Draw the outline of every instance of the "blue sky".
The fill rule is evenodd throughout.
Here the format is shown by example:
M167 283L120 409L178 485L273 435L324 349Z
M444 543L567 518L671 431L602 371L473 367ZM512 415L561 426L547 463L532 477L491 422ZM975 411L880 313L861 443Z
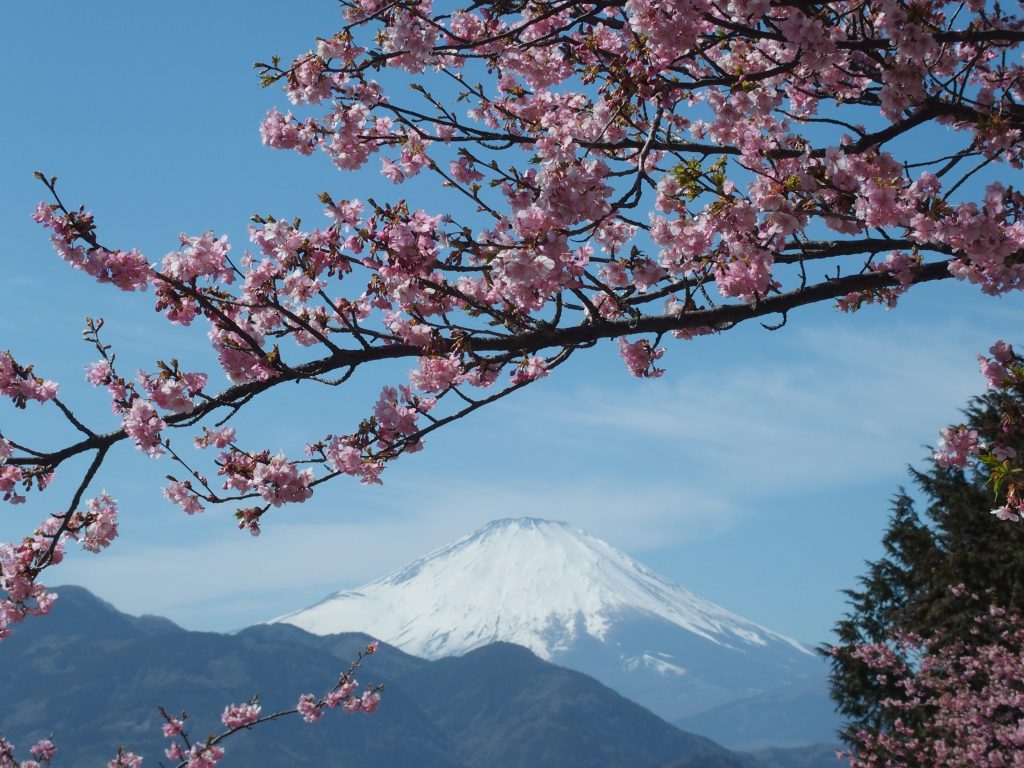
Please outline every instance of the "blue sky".
M49 581L82 583L126 611L165 614L189 628L228 630L299 608L331 591L369 581L497 517L528 515L566 520L614 544L673 580L741 615L808 642L822 641L842 610L841 588L851 586L865 559L877 556L891 497L943 427L984 384L973 358L998 338L1024 343L1020 297L987 298L968 285L943 283L915 289L893 313L873 307L849 317L824 306L793 314L786 329L770 334L754 324L715 338L670 343L663 379L642 382L628 376L611 343L585 353L531 388L432 437L423 453L403 458L384 473L385 486L368 489L342 479L322 488L307 504L279 509L258 540L235 530L230 508L189 519L162 499L159 489L172 466L122 445L96 483L121 501L121 539L101 557L74 552ZM215 229L244 250L248 217L256 212L319 221L318 192L392 200L398 192L369 166L357 175L337 173L323 157L307 159L261 147L256 126L268 107L286 105L283 93L259 88L250 63L277 53L288 59L335 29L340 14L331 0L283 7L260 2L144 4L112 1L85 9L80 3L16 4L5 9L5 120L0 123L0 211L5 237L0 295L0 345L62 383L64 398L99 427L114 427L105 397L82 384L82 370L96 355L79 340L84 315L101 316L125 370L152 369L155 357L177 357L193 371L212 358L202 332L170 328L152 312L152 295L129 295L98 285L61 263L29 215L45 190L31 176L36 169L60 176L64 200L95 211L104 241L141 248L153 262L177 246L177 233ZM297 398L294 391L274 392L238 424L251 444L294 451L323 431L348 431L367 413L380 386L404 379L402 366L361 371L347 391ZM51 492L0 515L0 539L19 538L67 499L67 485L59 482ZM63 437L57 421L36 407L27 413L0 411L0 430L15 436L29 429L47 446Z

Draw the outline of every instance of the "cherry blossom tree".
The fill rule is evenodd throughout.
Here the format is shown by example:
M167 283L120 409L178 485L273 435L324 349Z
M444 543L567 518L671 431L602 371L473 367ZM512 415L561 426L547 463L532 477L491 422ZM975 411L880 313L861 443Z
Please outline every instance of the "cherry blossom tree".
M1024 436L1024 361L1007 342L999 341L977 359L989 390L969 403L961 423L945 428L925 470L910 469L917 499L902 490L894 497L892 516L882 541L885 556L869 563L856 588L845 591L850 608L835 626L836 643L827 648L831 666L831 694L847 721L842 733L853 766L1019 766L1024 728L1024 621L1024 533L1019 520L1024 508L1024 474L1020 460Z
M1019 615L994 606L976 617L969 641L948 639L940 632L928 640L913 635L894 638L892 643L862 644L855 649L856 656L881 680L896 693L881 702L891 727L880 729L861 729L855 734L849 763L852 768L910 768L931 765L953 768L1017 768L1024 765L1024 622ZM953 587L963 599L964 590Z
M57 471L86 460L71 497L20 542L0 546L0 638L27 615L46 613L55 597L39 580L72 540L97 553L117 536L117 494L94 489L112 447L125 441L174 468L163 494L189 515L223 504L233 509L239 527L256 534L272 509L308 500L321 484L343 474L374 485L388 462L421 448L431 433L552 373L574 353L613 339L631 375L662 376L668 340L723 333L747 320L777 331L801 307L830 301L846 312L874 302L894 307L903 293L920 284L948 278L995 296L1022 287L1023 198L996 169L1022 167L1024 19L992 3L878 0L820 3L777 0L627 0L623 3L504 0L434 6L431 0L345 0L340 31L326 30L309 51L256 65L265 86L281 85L292 107L269 112L260 129L265 145L306 155L322 153L342 171L380 172L400 189L390 201L321 193L325 218L318 226L257 212L250 227L251 254L214 231L187 234L161 259L104 239L93 212L61 197L55 177L38 173L48 195L33 214L67 264L123 292L149 292L167 323L205 327L222 371L192 370L169 346L137 377L120 367L99 319L87 321L87 381L106 391L122 426L107 432L29 361L0 352L0 392L15 408L55 408L75 436L58 447L37 444L33 434L0 434L0 492L9 504L44 491ZM365 418L311 435L301 457L255 443L231 421L255 398L286 383L343 388L356 370L396 358L409 361L408 378L384 381ZM405 192L424 182L437 191L427 207L416 207ZM195 460L186 442L209 452Z

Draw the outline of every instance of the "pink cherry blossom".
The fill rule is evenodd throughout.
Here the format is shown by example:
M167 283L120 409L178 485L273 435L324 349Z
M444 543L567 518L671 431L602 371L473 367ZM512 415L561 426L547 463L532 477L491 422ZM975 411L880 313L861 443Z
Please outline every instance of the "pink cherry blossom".
M956 427L949 427L941 430L937 448L933 455L934 459L939 466L946 468L964 468L971 457L976 455L980 447L979 431L962 426Z
M654 362L662 357L665 352L664 348L653 348L647 340L642 339L631 343L624 339L619 339L618 343L621 357L625 362L630 373L635 376L643 378L661 376L665 371L654 366Z
M283 115L273 108L266 116L260 127L260 133L263 143L268 146L279 149L293 149L304 155L312 154L319 141L317 129L315 122L311 120L304 122L298 122L290 111Z
M235 429L231 427L211 429L204 426L203 434L195 438L194 443L197 448L206 448L212 446L222 449L227 447L236 440L236 433Z
M225 752L223 748L212 744L197 744L192 746L188 753L185 755L187 759L186 768L214 768L223 757Z
M980 369L990 388L996 388L1000 387L1006 382L1008 374L1006 368L999 362L995 360L987 358L981 354L977 356Z
M992 510L991 509L991 514L995 516L1002 521L1007 521L1018 522L1020 519L1019 515L1008 507L1005 505Z
M257 463L252 476L251 485L269 502L275 506L290 502L303 502L314 493L310 485L313 479L313 470L299 470L294 463L289 461L282 452L264 462Z
M230 247L226 235L216 239L211 231L197 237L189 236L183 233L179 237L181 248L164 256L160 273L180 282L191 282L200 277L217 277L229 285L234 279L234 271L227 266L227 257Z
M352 444L351 439L347 438L334 438L327 447L326 458L335 470L359 478L365 484L381 484L379 476L384 467L382 462L364 457L363 452Z
M379 706L381 698L378 692L372 691L365 691L359 700L361 712L362 711L367 714L373 714Z
M142 768L143 759L134 753L123 749L120 749L116 758L107 763L107 768Z
M532 356L524 360L520 364L512 373L512 383L515 385L524 384L549 375L546 362L543 358Z
M863 729L855 734L852 752L844 755L852 768L902 768L906 766L940 765L952 768L1004 768L1017 765L1024 746L1024 733L1019 726L1024 705L1020 695L1024 662L1024 629L1019 616L995 606L975 618L978 640L972 643L946 639L940 629L930 640L916 637L892 638L889 643L863 644L855 648L853 654L889 684L894 693L881 702L892 725L882 729ZM927 712L923 719L917 714Z
M189 373L170 375L164 374L154 377L140 372L139 381L149 400L160 408L173 413L191 413L195 406L193 399L206 386L207 378L206 374L200 373Z
M14 359L9 352L0 352L0 394L13 400L16 406L23 407L28 400L34 400L43 403L52 400L56 397L58 386L55 382L43 379L33 374L32 367L22 367Z
M160 444L160 433L168 425L158 416L156 409L147 401L137 397L124 415L123 427L127 435L135 440L137 448L152 458L160 457L164 452Z
M428 393L439 392L458 384L462 379L463 375L461 362L457 355L449 355L445 357L432 356L420 358L418 368L410 373L409 377L411 382L416 388Z
M1004 365L1009 365L1015 362L1016 358L1012 346L1004 341L1000 340L993 344L989 351L998 362Z
M44 763L50 763L57 751L56 747L50 739L41 739L34 744L30 749L31 754L38 760Z
M166 498L173 503L178 505L185 514L191 515L203 512L205 508L199 499L188 484L176 481L171 481L169 485L163 489L163 493Z
M162 726L162 733L165 738L172 738L182 733L183 728L183 724L182 720L176 717L171 717L166 720Z
M229 729L234 730L249 726L258 721L260 716L261 708L258 704L250 702L245 704L226 706L221 716L221 720Z
M101 496L91 499L87 503L87 511L81 515L77 534L81 539L82 549L95 553L109 546L118 534L117 508L116 501L104 492Z
M105 385L109 382L113 375L111 367L107 360L100 360L89 365L86 369L86 381L96 387Z
M302 716L304 721L308 723L313 723L319 720L323 715L323 711L316 699L312 694L303 694L299 699L296 708Z
M164 753L169 760L178 761L183 761L185 758L185 753L181 746L177 743L173 743L169 747L165 748Z

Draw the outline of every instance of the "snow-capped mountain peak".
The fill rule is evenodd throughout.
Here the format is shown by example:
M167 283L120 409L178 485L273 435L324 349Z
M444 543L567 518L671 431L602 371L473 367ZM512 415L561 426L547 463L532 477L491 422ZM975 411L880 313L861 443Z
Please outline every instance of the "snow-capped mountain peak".
M355 590L338 592L315 605L274 620L293 624L316 634L365 631L412 654L430 658L458 655L498 640L521 644L547 660L557 659L585 640L608 641L611 630L625 619L659 619L719 646L741 648L783 643L800 654L810 653L804 646L731 613L662 578L612 546L564 523L531 518L500 519L423 557L408 566ZM649 669L668 666L645 664Z

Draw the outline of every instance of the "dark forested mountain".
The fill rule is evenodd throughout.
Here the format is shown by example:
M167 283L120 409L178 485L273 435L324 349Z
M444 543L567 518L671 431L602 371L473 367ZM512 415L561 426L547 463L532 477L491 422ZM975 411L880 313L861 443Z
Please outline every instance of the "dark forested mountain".
M362 683L385 683L383 706L372 716L329 711L320 722L309 725L295 717L262 726L228 740L223 765L268 768L302 765L371 764L378 768L474 768L653 767L689 759L693 765L728 765L725 758L753 766L751 758L734 755L708 739L681 731L588 677L543 661L521 647L500 642L459 657L426 662L384 644L358 674ZM79 587L63 587L51 616L24 623L0 647L0 731L22 749L52 733L59 750L57 766L103 765L121 744L144 756L149 767L164 759L157 704L175 713L187 708L194 737L221 730L219 716L226 704L243 702L257 691L266 712L294 706L300 692L323 692L370 638L357 634L315 636L289 625L262 625L231 635L185 631L164 618L127 616Z
M654 716L641 706L618 695L587 675L541 661L530 651L515 644L495 643L457 658L440 659L413 672L400 680L402 685L435 694L419 703L453 741L466 765L521 767L581 765L610 766L654 765L679 756L708 757L726 754L724 749L708 739L683 732Z

